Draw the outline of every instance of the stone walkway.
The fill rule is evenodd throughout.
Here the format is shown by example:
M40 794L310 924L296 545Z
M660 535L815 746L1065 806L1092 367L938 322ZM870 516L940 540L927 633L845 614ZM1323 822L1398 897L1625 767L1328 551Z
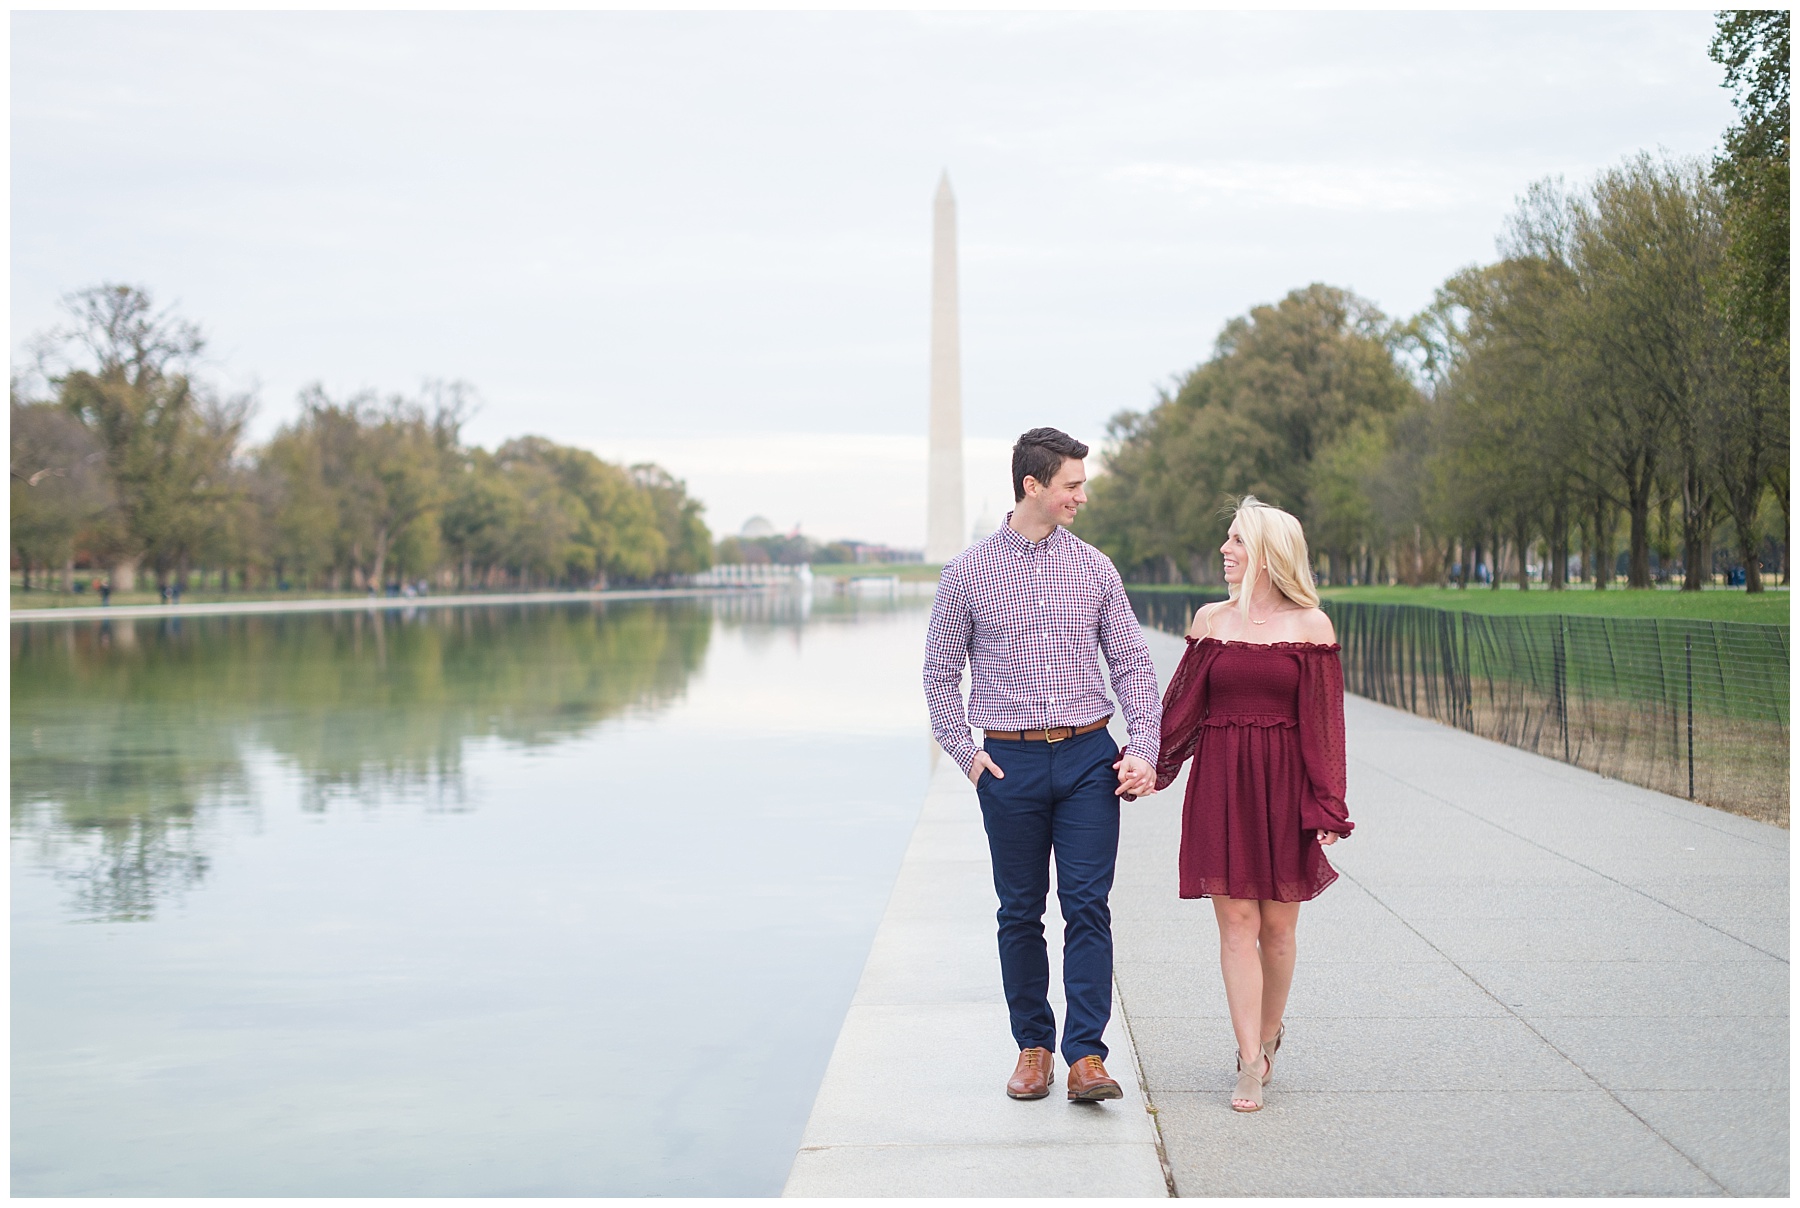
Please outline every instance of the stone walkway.
M1228 1109L1235 1052L1217 966L1217 938L1210 903L1175 896L1181 783L1135 807L1124 832L1114 904L1118 982L1179 1195L1785 1195L1788 1191L1788 832L1602 777L1353 697L1347 700L1353 838L1331 849L1341 880L1301 911L1298 966L1285 1041L1263 1113L1243 1117ZM1181 644L1149 634L1165 681Z
M1786 1195L1788 1191L1788 832L1588 773L1356 698L1349 699L1350 801L1358 835L1331 851L1341 880L1301 913L1299 966L1284 1045L1263 1113L1230 1112L1233 1047L1219 980L1211 905L1175 896L1181 785L1127 807L1114 906L1118 990L1130 1039L1114 1021L1114 1075L1140 1070L1152 1114L1135 1098L1092 1111L1058 1100L1016 1105L999 1090L1012 1061L993 950L992 893L972 790L941 767L787 1186L794 1195L1298 1195ZM1148 634L1165 683L1182 643Z
M984 831L973 790L952 759L936 758L927 799L811 1114L784 1193L791 1196L1167 1196L1153 1123L1136 1076L1135 1058L1117 1001L1106 1038L1109 1068L1126 1092L1124 1100L1092 1104L1070 1103L1059 1080L1048 1099L1016 1103L1003 1093L1016 1053L1002 997L993 921L996 908ZM1053 894L1045 932L1060 937L1061 925ZM1052 944L1052 986L1061 986L1060 954ZM1052 995L1061 1019L1060 992Z

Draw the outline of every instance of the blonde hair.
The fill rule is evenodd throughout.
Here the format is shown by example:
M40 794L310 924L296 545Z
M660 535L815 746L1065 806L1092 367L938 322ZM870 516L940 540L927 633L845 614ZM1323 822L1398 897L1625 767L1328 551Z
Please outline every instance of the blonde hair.
M1241 583L1231 594L1243 615L1248 619L1250 598L1258 577L1266 567L1271 582L1284 597L1303 608L1316 608L1320 600L1314 581L1302 526L1296 517L1281 509L1261 502L1246 494L1233 511L1246 550L1247 558Z

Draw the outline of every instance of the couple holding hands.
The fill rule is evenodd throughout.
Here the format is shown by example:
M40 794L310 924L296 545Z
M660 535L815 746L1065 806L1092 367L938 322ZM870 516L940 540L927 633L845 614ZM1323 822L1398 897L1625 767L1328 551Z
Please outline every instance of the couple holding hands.
M1119 837L1120 803L1166 788L1191 756L1179 857L1180 897L1211 897L1219 929L1220 961L1237 1049L1236 1111L1260 1111L1284 1033L1283 1017L1293 975L1298 908L1337 879L1322 850L1353 830L1346 811L1342 672L1332 624L1318 606L1301 525L1292 515L1246 496L1237 507L1220 554L1232 598L1196 612L1181 661L1161 701L1148 648L1113 564L1066 528L1084 502L1086 445L1051 427L1021 435L1011 455L1015 507L1000 529L944 566L928 630L923 679L936 739L976 786L992 859L1002 979L1019 1056L1006 1093L1017 1099L1043 1099L1051 1090L1056 1036L1043 925L1052 856L1063 917L1065 1013L1061 1046L1072 1101L1119 1098L1102 1037L1111 1014L1113 950L1109 904ZM1113 711L1097 661L1103 652L1130 736L1121 753L1106 729ZM966 713L959 686L965 664L972 682ZM971 742L971 725L986 732L980 747Z

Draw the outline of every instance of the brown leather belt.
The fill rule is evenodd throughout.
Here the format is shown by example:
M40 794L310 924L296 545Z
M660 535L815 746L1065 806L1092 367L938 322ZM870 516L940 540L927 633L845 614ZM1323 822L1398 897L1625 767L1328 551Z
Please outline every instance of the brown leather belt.
M1111 719L1109 715L1092 723L1079 727L1057 727L1046 729L1015 731L986 730L985 734L988 739L1007 741L1045 741L1053 744L1077 736L1094 732L1107 726Z

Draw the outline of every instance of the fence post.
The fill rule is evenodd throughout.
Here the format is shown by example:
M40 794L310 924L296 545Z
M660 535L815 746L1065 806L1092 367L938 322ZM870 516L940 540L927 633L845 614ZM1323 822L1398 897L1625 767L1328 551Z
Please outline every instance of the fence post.
M1687 750L1688 776L1688 797L1691 801L1695 798L1694 783L1694 725L1693 702L1692 647L1692 634L1684 635L1686 669Z
M1564 763L1571 761L1567 699L1567 630L1566 619L1559 614L1557 618L1558 625L1554 645L1554 687L1562 742Z
M1472 668L1470 664L1468 645L1468 613L1460 611L1456 614L1461 635L1461 689L1465 727L1468 731L1474 732L1472 710Z

